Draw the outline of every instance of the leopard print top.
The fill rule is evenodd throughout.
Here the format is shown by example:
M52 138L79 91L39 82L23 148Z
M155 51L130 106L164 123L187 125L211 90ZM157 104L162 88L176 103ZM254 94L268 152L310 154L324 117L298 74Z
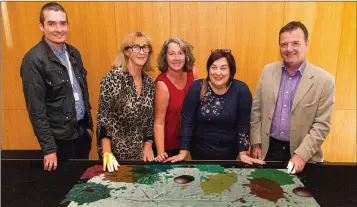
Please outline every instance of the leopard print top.
M134 80L129 72L123 72L113 68L101 81L101 85L97 116L97 123L98 151L100 158L102 154L101 138L106 137L111 138L111 146L113 154L117 159L136 160L142 160L144 141L153 140L154 104L155 85L151 77L142 72L142 90L139 97L137 94L134 84Z

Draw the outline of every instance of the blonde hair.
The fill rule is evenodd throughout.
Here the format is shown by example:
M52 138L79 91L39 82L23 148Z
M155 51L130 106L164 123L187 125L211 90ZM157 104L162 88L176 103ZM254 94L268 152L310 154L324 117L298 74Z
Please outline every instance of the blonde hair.
M151 39L145 34L141 32L134 32L124 37L123 42L116 58L113 64L113 69L116 69L123 72L128 72L127 64L129 59L124 53L124 51L128 48L126 47L130 47L135 44L144 44L148 45L152 48ZM151 64L152 49L151 49L149 53L148 58L146 62L143 67L143 71L153 71Z

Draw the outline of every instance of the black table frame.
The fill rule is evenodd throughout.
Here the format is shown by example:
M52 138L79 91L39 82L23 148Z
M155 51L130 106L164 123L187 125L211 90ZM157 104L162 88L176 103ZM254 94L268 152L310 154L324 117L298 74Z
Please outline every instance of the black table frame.
M60 162L57 170L53 172L47 172L43 171L43 161L39 159L26 160L22 159L1 159L2 183L2 197L1 202L2 206L58 206L65 196L73 186L74 184L78 183L83 172L89 167L103 164L98 160L71 160L67 162ZM357 206L357 163L328 163L324 163L312 164L308 163L302 173L297 175L302 182L312 193L317 202L322 206ZM186 161L178 163L180 164L219 164L225 167L248 168L286 168L288 162L268 162L263 166L250 166L238 161ZM139 161L119 160L120 165L142 165L161 164L159 163L150 163Z

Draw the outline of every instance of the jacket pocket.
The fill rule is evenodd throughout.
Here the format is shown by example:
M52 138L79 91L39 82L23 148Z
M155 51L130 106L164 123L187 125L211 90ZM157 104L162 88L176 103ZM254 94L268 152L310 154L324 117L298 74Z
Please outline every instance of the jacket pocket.
M55 110L50 110L52 111L48 111L49 124L50 124L52 132L56 139L57 138L61 139L64 138L69 138L73 132L72 126L71 121L72 123L72 117L70 113L66 113Z
M68 82L68 81L65 77L64 72L66 72L61 69L55 69L51 70L47 70L45 74L45 80L48 87L53 91L57 91L62 88L63 88L66 82Z

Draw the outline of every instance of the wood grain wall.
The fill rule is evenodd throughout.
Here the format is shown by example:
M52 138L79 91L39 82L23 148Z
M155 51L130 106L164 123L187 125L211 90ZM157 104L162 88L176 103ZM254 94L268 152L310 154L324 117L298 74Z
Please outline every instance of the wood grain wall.
M254 94L259 77L264 65L279 60L278 33L281 27L292 20L302 21L307 27L309 31L310 46L307 55L309 61L325 69L336 78L336 102L331 133L323 146L326 161L356 162L356 2L206 2L64 2L60 4L67 10L70 26L68 42L76 46L81 53L88 74L89 90L94 119L97 109L100 81L110 68L125 35L135 31L143 31L152 38L154 51L153 65L156 69L156 58L162 44L169 37L178 36L193 44L200 78L207 76L205 64L212 48L228 48L232 50L237 62L237 78L246 82ZM41 39L39 27L39 10L45 2L1 2L2 10L2 66L1 87L2 149L40 149L31 127L25 105L19 71L22 58L27 51ZM90 157L95 160L97 156L94 138ZM155 77L160 73L156 70L149 75Z

